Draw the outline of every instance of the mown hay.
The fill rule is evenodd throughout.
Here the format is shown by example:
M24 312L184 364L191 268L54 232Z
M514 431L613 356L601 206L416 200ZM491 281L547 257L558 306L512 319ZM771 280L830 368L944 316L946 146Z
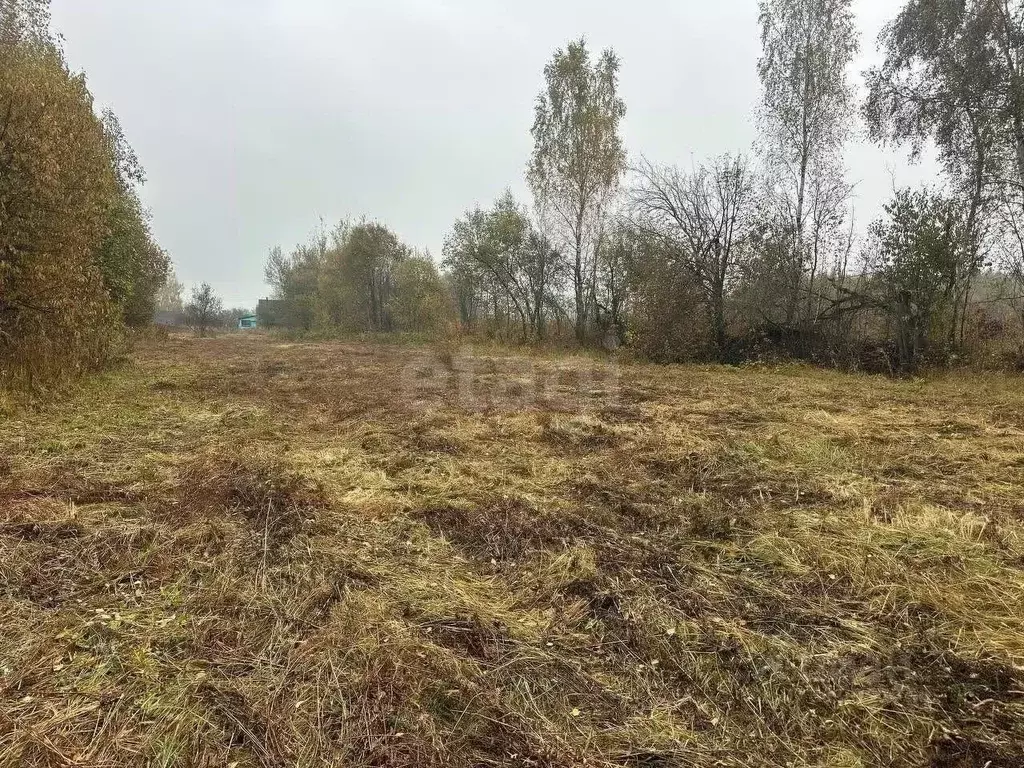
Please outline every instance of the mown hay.
M904 383L809 371L630 367L618 392L560 393L559 404L515 411L466 409L454 397L407 401L387 385L421 354L415 349L361 345L281 345L266 337L176 341L144 349L140 362L62 406L9 418L0 437L0 766L10 766L598 766L1024 766L1024 464L1024 430L1005 415L1024 409L1017 382L999 377ZM538 376L575 362L533 360ZM498 374L460 358L460 368L487 379ZM241 386L254 371L264 373L261 388Z

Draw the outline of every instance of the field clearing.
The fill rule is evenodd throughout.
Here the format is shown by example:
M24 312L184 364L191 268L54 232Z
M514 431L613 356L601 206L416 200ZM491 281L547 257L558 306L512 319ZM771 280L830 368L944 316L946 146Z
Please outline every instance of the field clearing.
M1024 389L1015 377L958 375L925 381L898 381L797 368L747 369L613 365L584 357L523 357L368 343L286 343L261 335L207 339L175 338L141 348L133 365L93 380L67 402L0 421L0 766L613 766L867 766L1008 767L1024 765Z

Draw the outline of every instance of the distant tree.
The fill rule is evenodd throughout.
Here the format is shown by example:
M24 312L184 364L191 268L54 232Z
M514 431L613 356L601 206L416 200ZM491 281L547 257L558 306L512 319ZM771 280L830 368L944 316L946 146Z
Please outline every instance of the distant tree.
M297 246L290 255L285 255L280 247L275 247L270 253L265 268L265 280L273 289L273 297L283 302L284 308L274 319L275 323L298 329L309 330L314 326L318 287L329 247L329 236L322 228L308 243ZM342 223L332 236L336 239L348 224Z
M917 191L900 190L885 208L886 216L873 224L866 266L870 281L870 303L882 310L892 323L900 356L900 368L913 371L923 352L938 347L948 347L955 340L960 324L959 309L977 269L970 254L976 250L971 244L970 215L960 201L926 189Z
M783 279L786 296L783 322L791 327L800 315L802 292L806 298L805 321L813 321L814 282L827 255L822 250L836 239L829 234L841 229L849 188L843 179L842 148L850 133L854 115L854 91L848 77L849 67L860 46L850 0L759 0L763 51L758 67L763 90L760 124L763 149L768 166L776 230L783 233L788 252Z
M441 330L453 317L454 313L449 294L436 266L429 255L414 255L396 264L394 275L395 293L392 303L392 313L396 329L418 332Z
M869 92L864 111L873 139L909 145L915 157L926 143L933 141L955 193L967 210L967 224L963 231L966 245L983 243L1002 234L1011 269L1024 262L1024 240L1018 237L1024 213L1024 4L1019 0L947 0L927 3L907 1L894 20L884 28L878 41L885 55L884 62L867 73ZM985 257L980 251L965 253L958 251L978 268Z
M534 150L527 175L541 213L550 220L549 233L558 248L569 256L577 335L581 341L585 338L589 322L596 311L597 263L607 206L624 172L626 155L619 131L626 107L618 94L619 61L613 50L605 50L596 62L592 62L584 39L580 39L557 51L545 69L546 87L538 97L533 128Z
M217 296L209 284L204 283L194 288L185 310L187 324L196 331L200 337L205 337L208 331L219 323L223 309L223 303L221 298Z
M473 254L481 268L487 273L504 298L513 308L524 338L544 336L545 304L557 255L546 241L535 232L526 211L518 205L509 190L496 201L486 218L484 247Z
M364 221L355 225L345 223L337 228L333 235L333 246L327 251L320 271L316 295L316 323L322 327L356 331L389 331L393 329L392 302L394 295L394 273L398 265L410 255L410 250L388 227L376 222Z
M286 290L286 285L291 265L290 261L285 255L279 244L271 249L264 267L264 279L274 290L276 298L282 298Z
M739 277L743 259L748 253L755 201L752 172L747 158L727 155L689 172L672 167L663 168L647 164L638 169L639 181L632 194L635 224L650 237L661 240L670 266L687 276L689 284L701 290L717 354L724 357L727 347L727 301L729 292Z
M628 325L631 300L633 294L630 283L630 270L636 263L635 255L638 247L636 231L621 220L603 237L598 256L598 280L597 301L600 317L605 324L605 342L616 348L627 341Z
M473 210L456 222L444 245L444 264L455 285L464 323L468 305L478 311L483 305L494 323L508 331L517 325L522 338L544 338L548 314L556 304L563 263L561 255L544 235L535 228L527 213L515 200L510 191L506 191L489 211Z
M184 309L184 300L183 298L184 286L182 282L178 280L174 270L170 269L166 280L159 290L156 299L156 310L160 312L183 313Z
M455 298L460 321L465 328L472 330L476 328L478 323L487 313L493 286L491 280L479 258L488 237L487 213L477 207L456 221L446 238L442 250L443 260L442 264L448 281Z
M563 312L560 300L566 268L564 255L552 242L544 232L534 226L528 234L520 267L523 277L522 282L526 298L524 302L528 312L528 319L533 336L538 340L543 340L547 337L549 315Z

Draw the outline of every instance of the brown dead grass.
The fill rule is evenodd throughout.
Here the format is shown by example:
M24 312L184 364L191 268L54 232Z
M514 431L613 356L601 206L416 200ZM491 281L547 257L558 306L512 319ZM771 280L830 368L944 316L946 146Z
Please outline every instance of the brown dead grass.
M259 336L171 340L142 350L134 367L96 379L68 403L6 417L0 432L0 766L10 766L782 766L1021 766L1024 762L1024 397L1018 378L988 376L901 382L801 369L617 367L584 357L541 358L368 344L285 344Z

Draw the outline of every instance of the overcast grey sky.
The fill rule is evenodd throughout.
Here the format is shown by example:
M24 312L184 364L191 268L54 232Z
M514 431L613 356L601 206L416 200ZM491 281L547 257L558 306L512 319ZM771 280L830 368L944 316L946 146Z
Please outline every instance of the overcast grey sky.
M749 149L756 133L751 115L759 100L757 2L748 0L340 0L53 0L54 27L63 35L71 66L85 71L99 104L114 107L149 176L144 193L158 241L171 253L180 278L188 284L208 280L230 305L252 305L268 292L261 277L267 252L276 243L288 248L307 237L321 217L330 224L347 215L381 218L412 246L430 249L436 259L450 223L475 202L487 204L509 185L525 200L524 168L530 152L533 102L542 85L542 69L556 47L585 34L593 48L614 47L622 60L621 92L629 110L623 129L631 156L682 164L724 152ZM916 183L931 176L931 168L909 167L904 155L858 144L847 153L852 180L858 181L857 220L863 224L876 215L894 183ZM893 0L854 0L863 35L858 73L874 58L876 32L897 8Z

